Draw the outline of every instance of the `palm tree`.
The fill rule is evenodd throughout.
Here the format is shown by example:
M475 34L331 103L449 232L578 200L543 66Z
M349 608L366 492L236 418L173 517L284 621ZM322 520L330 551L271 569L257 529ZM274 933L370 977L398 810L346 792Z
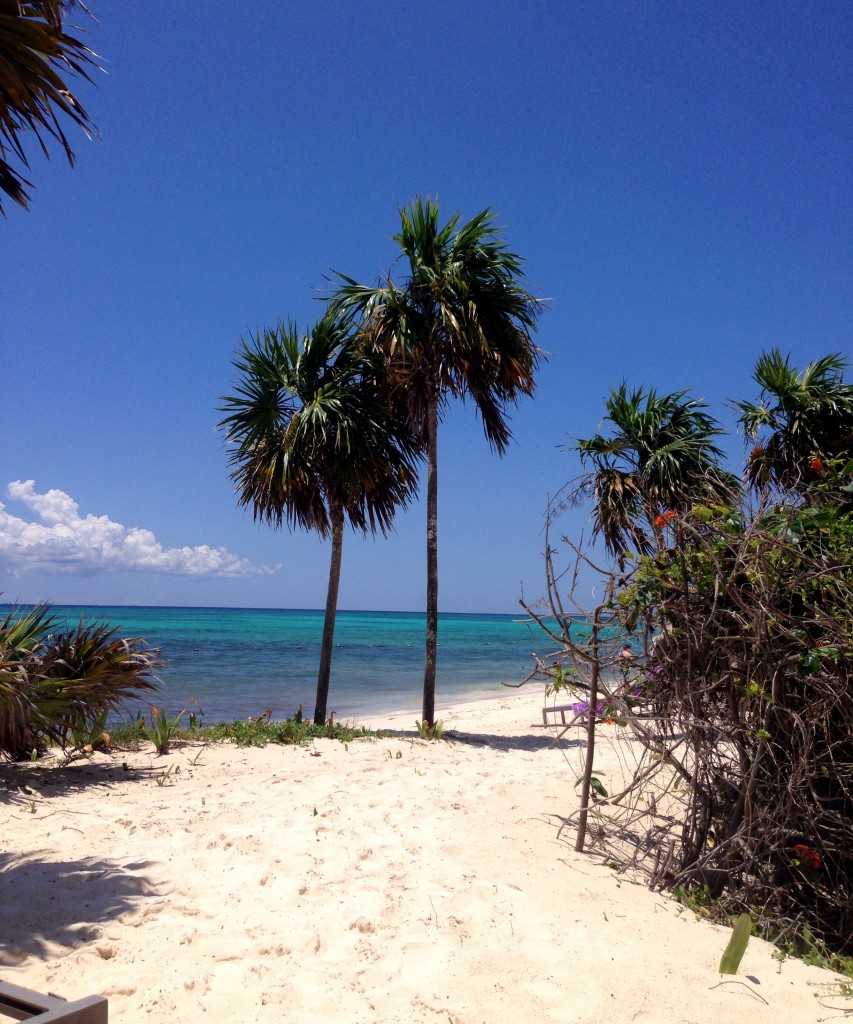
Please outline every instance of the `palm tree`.
M365 286L339 274L343 284L332 300L337 308L361 314L364 344L385 357L392 400L425 446L428 458L427 521L427 633L422 718L431 726L434 722L438 611L437 520L437 427L450 397L471 398L480 416L488 442L499 455L504 453L511 438L506 416L507 405L534 391L534 372L541 354L531 340L542 306L522 285L522 259L507 249L494 224L494 215L487 209L460 226L458 213L440 228L438 202L427 198L400 210L401 230L394 238L408 264L408 273L398 285L389 274L377 287Z
M223 398L225 417L218 426L226 432L226 441L236 446L228 456L240 506L252 508L255 520L317 531L324 539L331 536L332 549L314 719L317 724L325 722L345 521L358 531L388 533L397 507L404 506L416 492L419 443L404 426L389 415L388 406L378 391L375 362L357 346L348 321L327 313L303 338L292 323L256 334L251 344L243 343L233 364L241 376L234 394Z
M579 442L572 448L580 453L582 465L592 467L576 493L593 493L593 535L601 535L608 551L620 559L631 546L646 555L662 542L667 521L699 501L731 502L737 492L737 479L719 466L722 452L712 441L723 432L714 419L704 412L705 404L688 398L686 391L660 396L652 389L629 390L625 382L606 399L607 419L617 428L611 437L600 435Z
M787 489L797 489L821 471L824 463L834 458L850 459L853 455L853 385L844 382L843 373L848 364L838 353L831 354L810 364L800 373L778 349L760 355L752 377L761 389L758 403L740 402L734 404L740 412L739 421L747 441L758 441L747 459L746 474L750 487L757 489L771 482Z
M89 80L88 70L96 66L94 52L63 29L63 17L66 9L74 5L73 0L0 0L0 213L3 213L2 197L4 193L27 209L29 197L26 189L33 185L9 164L6 154L13 154L24 167L29 167L20 137L27 131L33 132L44 154L49 155L44 136L51 136L60 143L70 164L74 163L75 156L56 115L64 114L89 134L96 134L96 129L89 115L69 90L62 75L63 71Z

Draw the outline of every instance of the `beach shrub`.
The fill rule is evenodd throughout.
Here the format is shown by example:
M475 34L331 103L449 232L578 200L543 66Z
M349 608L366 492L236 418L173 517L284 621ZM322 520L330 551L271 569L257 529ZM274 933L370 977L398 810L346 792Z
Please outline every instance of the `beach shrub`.
M182 742L194 744L233 743L242 747L263 747L270 743L286 745L306 744L317 738L333 738L345 743L360 738L380 738L391 734L386 731L374 731L331 720L322 725L317 725L299 714L277 721L266 714L255 718L240 719L232 722L203 725L198 722L187 727L176 726L170 733L169 742ZM111 730L111 739L114 748L138 749L146 734L148 727L140 714L135 720Z
M29 610L12 609L0 622L0 756L15 760L28 758L54 743L65 749L84 738L91 738L107 713L121 706L128 699L155 689L155 672L160 664L159 654L147 648L141 640L120 638L116 630L100 623L81 622L70 629L61 628L46 605Z
M755 378L762 388L759 404L738 403L747 436L761 443L748 457L746 486L726 494L691 488L686 475L664 507L659 479L648 471L648 462L672 455L661 439L641 437L643 458L620 464L625 433L580 444L593 469L559 493L546 516L546 597L542 608L526 608L556 646L556 653L538 659L534 675L585 697L588 719L584 795L576 812L580 850L588 816L594 817L596 842L613 860L647 867L651 886L702 897L702 913L726 923L748 912L758 932L785 950L820 951L821 963L851 963L853 940L853 529L853 389L840 378L841 359L822 359L799 373L777 353L760 359ZM568 573L556 566L548 532L565 504L588 498L605 501L592 521L617 564L603 570L600 604L586 612L577 598L578 565L598 569L599 563L564 536L576 559L568 601L559 586ZM596 725L607 719L628 731L642 753L623 790L604 800L592 785ZM594 626L584 634L572 626L579 612ZM604 534L614 515L621 530ZM630 453L642 450L632 434ZM617 647L628 642L627 661ZM607 494L601 480L617 487Z
M619 595L626 622L642 628L648 640L644 661L655 670L648 701L670 737L683 736L688 753L682 760L690 776L679 840L659 882L682 887L706 883L717 898L720 915L755 909L776 938L801 938L806 925L831 949L846 953L853 949L853 668L853 518L846 493L824 480L795 499L763 501L756 511L697 508L676 527L670 548L640 561L632 582Z

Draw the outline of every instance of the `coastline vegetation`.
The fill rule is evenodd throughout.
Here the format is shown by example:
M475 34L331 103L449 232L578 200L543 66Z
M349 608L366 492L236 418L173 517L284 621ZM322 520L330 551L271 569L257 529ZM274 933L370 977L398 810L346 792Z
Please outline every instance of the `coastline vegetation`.
M52 744L71 751L96 741L102 734L108 714L120 708L128 698L138 698L156 688L156 671L161 663L159 654L145 646L143 640L118 637L117 631L101 623L81 622L71 629L60 628L44 604L28 611L12 609L0 621L0 759L21 760L37 756Z
M853 960L853 556L853 386L843 381L844 360L831 355L799 371L777 351L762 355L754 371L760 399L736 404L746 439L756 445L748 456L744 485L733 486L709 443L720 429L684 392L661 399L653 393L616 391L606 405L614 433L576 444L586 473L566 487L548 509L548 530L567 503L592 501L594 530L615 563L601 568L594 553L562 538L574 553L575 565L561 571L546 533L547 601L529 613L561 648L560 655L539 661L536 673L556 689L583 696L587 710L587 740L581 806L577 813L577 850L591 837L610 862L644 868L651 888L668 889L713 919L729 923L748 913L756 931L780 946L849 973ZM593 785L596 729L603 723L626 730L643 752L623 791L607 795ZM581 564L601 571L604 596L594 610L582 608L573 583L566 597L563 578L576 580ZM569 634L569 613L585 612L593 626L587 641ZM618 622L631 647L623 649L601 630Z
M241 747L262 747L268 744L297 745L308 743L315 739L326 738L347 742L357 739L378 739L392 734L386 730L374 730L335 721L333 717L319 725L302 717L301 711L286 719L274 720L267 716L241 719L228 723L222 722L208 725L199 723L181 725L180 714L169 720L169 728L159 737L166 742L161 750L141 715L137 719L110 730L110 744L115 750L138 749L146 741L154 742L159 753L165 753L172 743L208 744L213 743L232 743Z

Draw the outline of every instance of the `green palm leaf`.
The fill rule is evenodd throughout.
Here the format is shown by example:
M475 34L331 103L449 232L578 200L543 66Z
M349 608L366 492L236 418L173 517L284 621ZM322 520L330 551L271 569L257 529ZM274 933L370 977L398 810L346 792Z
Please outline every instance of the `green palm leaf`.
M47 137L59 142L70 164L74 164L74 152L62 128L58 115L68 118L89 135L96 134L95 126L87 112L69 90L64 77L70 74L89 80L89 71L97 66L95 54L78 39L66 32L63 27L64 10L73 4L50 0L0 0L0 197L4 193L26 209L29 198L27 190L32 185L7 159L11 154L25 167L29 166L22 140L23 134L32 133L44 154L48 156ZM4 208L0 200L0 214Z
M770 482L787 489L801 489L814 478L810 468L812 460L849 459L853 453L853 385L844 382L843 373L848 364L839 354L830 354L808 365L800 372L777 348L760 355L752 377L760 389L758 402L734 402L746 442L755 444L747 459L746 475L749 485L756 489Z
M613 433L578 440L574 447L588 473L579 490L593 495L593 533L601 536L608 550L617 557L632 549L644 553L653 551L661 533L656 524L657 517L665 511L682 512L698 501L730 502L737 491L737 480L720 466L722 451L713 440L723 432L715 420L705 412L705 404L689 398L685 391L659 396L655 390L629 389L625 382L606 399L607 420L613 425Z

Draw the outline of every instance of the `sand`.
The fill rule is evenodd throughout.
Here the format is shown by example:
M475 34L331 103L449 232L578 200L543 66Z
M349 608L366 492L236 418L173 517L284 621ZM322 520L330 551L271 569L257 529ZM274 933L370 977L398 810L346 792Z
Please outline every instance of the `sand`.
M833 974L797 961L777 961L770 945L752 938L737 978L725 980L717 970L729 934L587 854L574 853L574 830L556 836L563 817L577 805L576 777L582 737L549 748L551 733L541 726L542 689L442 711L449 738L437 743L410 737L341 743L324 739L304 748L181 747L160 758L151 751L99 755L57 771L29 765L0 767L2 902L0 906L0 979L72 999L96 993L108 996L111 1022L427 1022L460 1024L560 1022L668 1024L813 1022L843 1019L853 1003L838 996ZM598 765L606 774L616 766L605 745ZM386 723L415 732L410 716Z

